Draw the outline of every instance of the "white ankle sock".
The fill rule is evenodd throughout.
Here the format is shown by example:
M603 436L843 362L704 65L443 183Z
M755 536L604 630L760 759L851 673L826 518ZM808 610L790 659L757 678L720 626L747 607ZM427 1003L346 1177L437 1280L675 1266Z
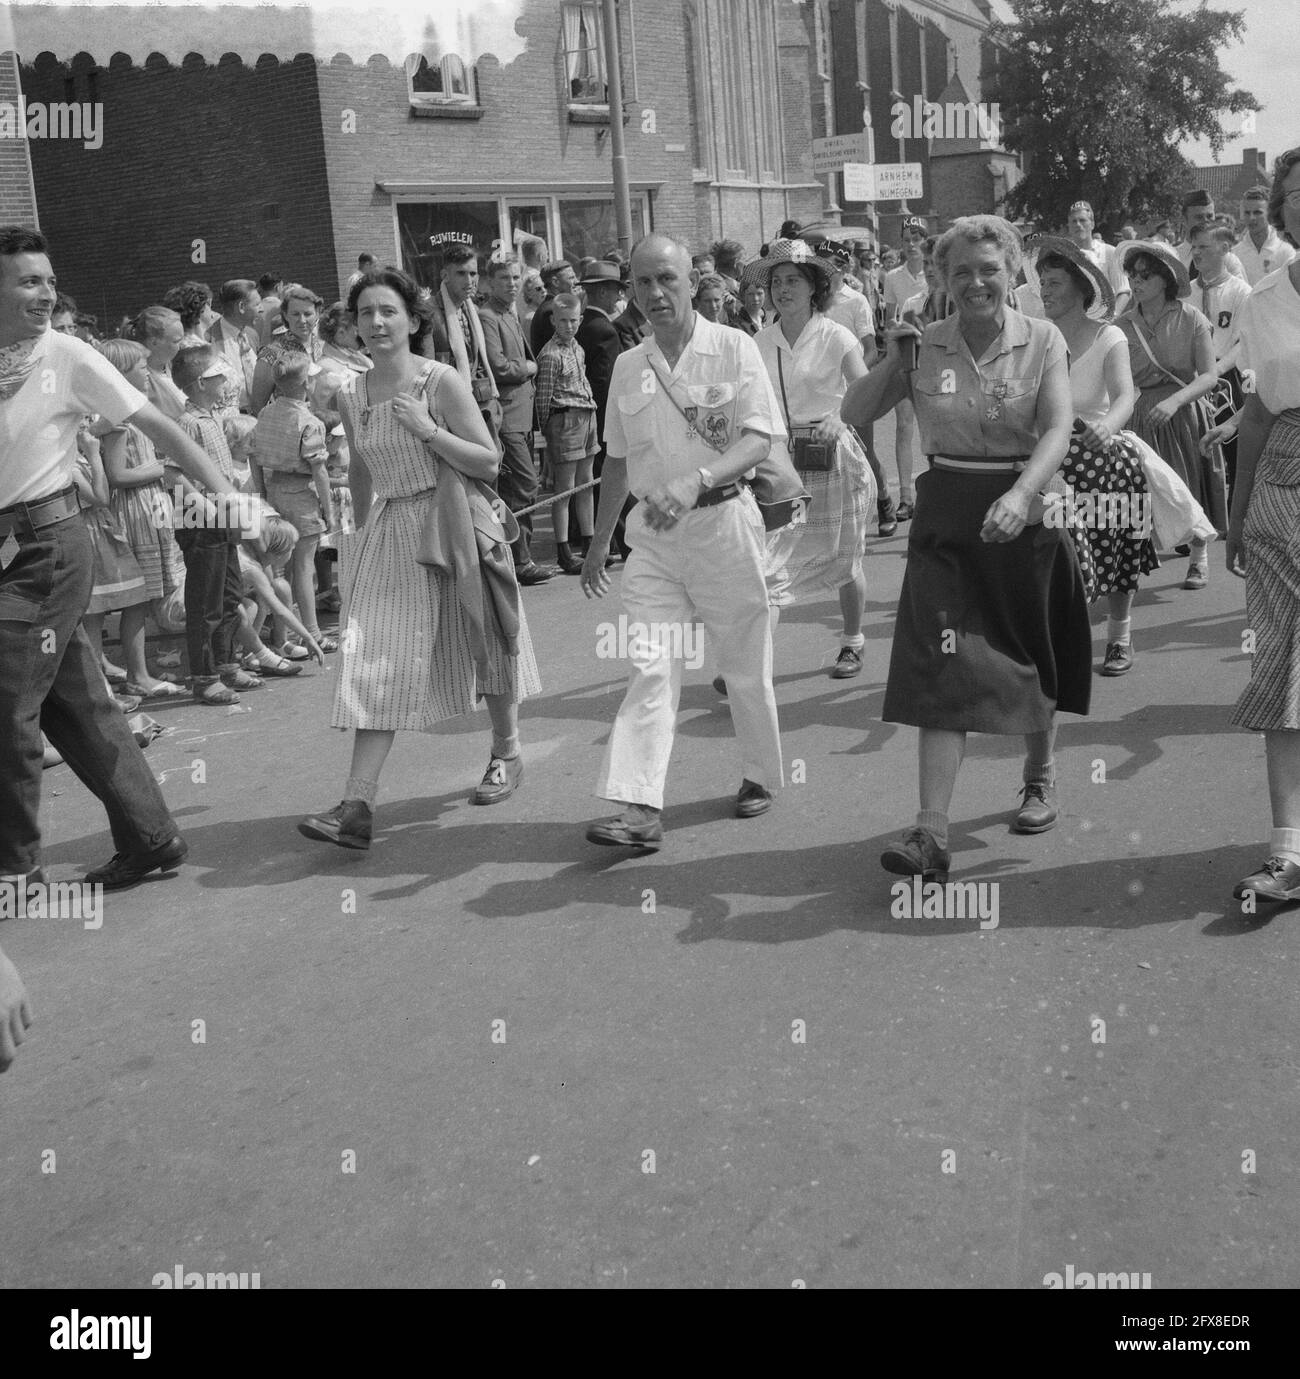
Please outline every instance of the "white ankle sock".
M1271 834L1270 855L1276 856L1300 866L1300 829L1274 828Z
M929 810L920 810L916 817L917 826L927 829L934 834L940 845L946 847L948 839L949 818L944 812Z
M855 636L841 635L840 642L842 648L848 648L860 652L864 649L865 643L865 635L860 633Z
M1106 639L1108 645L1116 643L1128 645L1131 639L1131 618L1118 619L1108 616Z

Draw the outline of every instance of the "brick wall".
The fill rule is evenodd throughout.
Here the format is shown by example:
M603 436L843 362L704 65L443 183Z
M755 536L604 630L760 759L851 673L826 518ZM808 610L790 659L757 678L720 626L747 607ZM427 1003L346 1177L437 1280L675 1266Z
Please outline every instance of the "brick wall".
M216 288L225 280L270 271L308 283L330 301L336 285L336 261L326 185L315 62L306 56L284 65L267 56L252 69L232 59L212 67L193 55L179 68L155 56L141 68L119 57L105 70L83 55L69 66L44 53L21 73L27 101L102 101L103 147L91 150L72 140L32 140L29 144L41 221L62 286L104 325L159 298L168 286L193 277ZM192 262L193 240L205 242L206 262Z

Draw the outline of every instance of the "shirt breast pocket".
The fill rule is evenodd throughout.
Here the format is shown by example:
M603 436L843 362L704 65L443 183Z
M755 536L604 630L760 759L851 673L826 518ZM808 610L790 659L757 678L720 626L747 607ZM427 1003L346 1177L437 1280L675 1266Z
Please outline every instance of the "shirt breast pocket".
M654 394L638 390L617 396L618 412L629 451L649 444L653 439L653 416L650 406Z
M960 398L961 390L958 373L955 367L936 367L917 369L912 378L913 401L924 399L923 405L933 414L950 414Z
M987 424L1000 424L1011 430L1022 433L1033 433L1035 426L1039 380L1031 378L983 379L981 386L982 419Z
M689 385L686 390L689 400L687 411L688 420L707 442L719 450L725 450L735 439L735 414L739 391L738 384L730 382L717 382L708 384Z

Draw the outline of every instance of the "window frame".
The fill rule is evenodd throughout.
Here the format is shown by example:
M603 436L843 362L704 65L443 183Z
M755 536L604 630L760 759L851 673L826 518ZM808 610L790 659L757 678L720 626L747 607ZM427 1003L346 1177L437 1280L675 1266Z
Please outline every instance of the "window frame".
M476 64L467 63L457 53L447 53L436 62L444 88L441 92L415 91L414 79L422 69L433 70L434 65L425 54L418 54L419 62L413 69L409 57L405 65L408 106L414 111L443 110L481 110L478 87ZM452 64L457 65L465 83L465 92L448 91L450 76L456 69Z

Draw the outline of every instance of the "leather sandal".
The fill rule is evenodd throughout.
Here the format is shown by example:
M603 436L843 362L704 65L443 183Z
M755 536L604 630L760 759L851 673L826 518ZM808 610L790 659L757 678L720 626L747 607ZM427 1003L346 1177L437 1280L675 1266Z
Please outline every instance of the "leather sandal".
M241 697L232 689L218 680L202 688L195 686L195 697L197 702L215 706L238 705Z

